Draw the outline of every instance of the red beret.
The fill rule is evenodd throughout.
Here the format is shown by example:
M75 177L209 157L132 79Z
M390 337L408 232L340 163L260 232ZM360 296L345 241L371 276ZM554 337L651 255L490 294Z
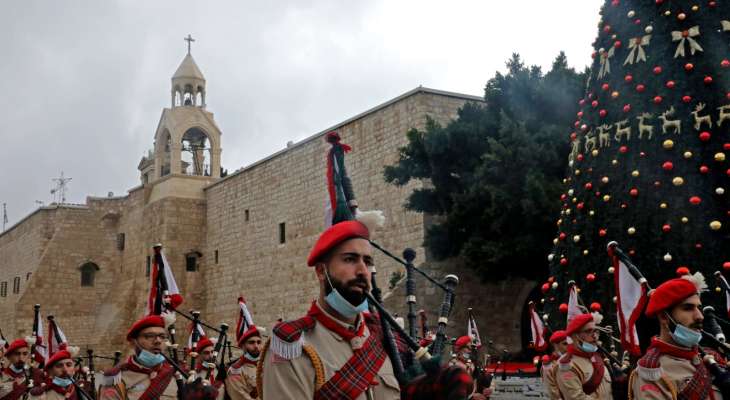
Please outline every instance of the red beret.
M576 333L584 326L588 323L594 321L593 316L587 313L585 313L577 316L572 319L569 323L565 331L566 336L572 335Z
M557 330L550 336L549 341L551 343L559 343L565 340L567 337L566 331L562 330Z
M127 340L130 341L138 336L139 332L144 329L150 327L158 327L165 328L165 324L163 318L159 315L149 315L135 322L130 329L127 335Z
M454 343L454 350L458 350L471 344L471 338L468 336L460 336Z
M30 347L26 341L25 339L17 339L10 343L10 344L5 351L5 354L8 355L24 347L30 349Z
M239 346L242 346L245 342L248 339L254 336L262 337L261 336L261 334L255 325L251 325L240 337L238 342Z
M548 355L543 355L541 358L542 363L545 364L550 363L551 361L551 357Z
M61 350L52 355L46 362L44 369L48 370L53 367L54 364L62 360L68 359L72 359L72 357L69 351L65 350Z
M668 309L676 305L685 299L693 295L698 293L698 289L692 281L682 278L676 278L665 282L658 286L650 295L648 305L645 314L649 317L654 317L660 312Z
M200 353L207 347L215 346L214 345L214 343L207 337L203 337L198 340L195 350L196 353Z
M332 226L322 233L312 249L307 260L308 266L314 266L320 259L323 256L333 248L345 241L354 238L358 238L369 239L369 232L366 226L360 222L355 220L351 220L338 223Z

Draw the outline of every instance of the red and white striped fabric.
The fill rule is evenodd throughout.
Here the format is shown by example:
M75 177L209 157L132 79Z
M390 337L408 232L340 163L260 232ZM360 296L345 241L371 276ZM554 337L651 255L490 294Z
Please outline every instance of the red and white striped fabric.
M467 335L471 338L473 344L478 348L482 346L482 344L475 320L473 315L470 312L469 314L467 331Z
M66 350L68 346L68 342L67 339L55 320L50 318L48 326L48 335L45 337L47 353L46 361L57 352L62 350Z
M146 311L145 315L157 314L156 309L160 312L164 311L165 307L157 307L156 303L158 296L158 292L162 290L159 286L159 271L162 269L167 286L167 300L170 307L175 308L179 306L183 301L171 268L160 246L154 248L155 254L152 259L151 274L150 272L151 280L150 293L149 293ZM163 264L158 266L157 256L158 251Z
M194 344L193 339L193 330L194 328L192 323L191 326L190 332L191 330L191 332L189 336L186 348L188 351L192 351L200 340L201 339L205 337L206 337L206 333L202 326L200 324L196 324L197 326L198 337Z
M44 362L49 356L46 346L44 343L43 328L43 319L39 311L38 314L33 331L36 333L35 340L35 344L33 350L33 358L39 363Z
M572 283L569 290L569 296L567 316L566 327L574 317L580 315L585 312L580 308L578 298L577 289L576 284Z
M642 314L648 300L646 283L638 280L632 275L624 262L609 249L609 255L612 259L614 270L614 277L616 294L617 314L617 318L619 323L620 337L623 349L636 356L640 356L641 352L638 335L636 327L636 322Z
M545 339L545 330L544 325L542 320L538 314L535 309L534 303L530 303L529 308L531 325L532 340L534 347L535 351L544 351L548 345Z
M237 343L241 337L250 327L254 325L251 315L247 307L244 297L240 296L238 299L239 307L239 313L237 321L236 330L236 337Z

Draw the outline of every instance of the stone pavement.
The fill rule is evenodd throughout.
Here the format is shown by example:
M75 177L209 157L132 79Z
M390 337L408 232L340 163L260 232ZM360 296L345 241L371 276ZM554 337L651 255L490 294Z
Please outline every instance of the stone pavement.
M549 398L548 394L543 389L540 377L510 377L503 381L500 377L495 377L495 390L492 396L490 396L490 400L512 400L538 398Z

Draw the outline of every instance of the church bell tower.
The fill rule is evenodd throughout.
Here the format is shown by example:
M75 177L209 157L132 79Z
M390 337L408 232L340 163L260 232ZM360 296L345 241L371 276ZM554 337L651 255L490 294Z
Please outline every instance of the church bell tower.
M221 172L221 132L214 120L213 114L206 110L206 80L191 53L191 45L194 40L189 34L186 39L188 52L171 78L171 106L163 110L154 138L154 148L141 161L138 167L141 174L141 184L146 185L163 186L153 189L153 198L161 196L194 197L203 196L202 188L220 178ZM194 189L200 187L200 194Z

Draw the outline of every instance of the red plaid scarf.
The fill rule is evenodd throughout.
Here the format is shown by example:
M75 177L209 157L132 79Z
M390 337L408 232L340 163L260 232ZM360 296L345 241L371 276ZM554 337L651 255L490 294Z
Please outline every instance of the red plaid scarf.
M589 359L592 363L593 371L591 375L587 381L583 383L582 388L584 393L589 395L595 392L599 387L602 382L605 372L605 366L599 355L595 353L587 353L577 349L574 345L569 345L568 350L569 354Z
M712 388L712 376L702 361L695 366L695 371L692 377L688 381L684 388L678 393L677 400L703 400L709 397L714 399L714 394ZM641 364L647 366L653 366L660 367L659 360L662 354L665 354L684 359L691 363L694 360L701 360L697 347L689 350L666 343L655 337L654 337L650 346L642 360Z
M314 395L314 400L333 400L356 399L375 382L375 376L385 361L387 356L381 342L382 336L379 321L373 316L366 317L356 332L349 330L333 320L320 310L315 301L307 314L328 329L348 340L364 334L366 323L370 333L361 348L353 350L353 354L350 358Z
M174 369L169 363L165 362L153 368L147 368L135 363L131 355L127 362L122 369L126 369L131 371L150 375L153 371L157 374L150 382L149 386L139 398L138 400L156 400L160 398L172 380L174 373Z

